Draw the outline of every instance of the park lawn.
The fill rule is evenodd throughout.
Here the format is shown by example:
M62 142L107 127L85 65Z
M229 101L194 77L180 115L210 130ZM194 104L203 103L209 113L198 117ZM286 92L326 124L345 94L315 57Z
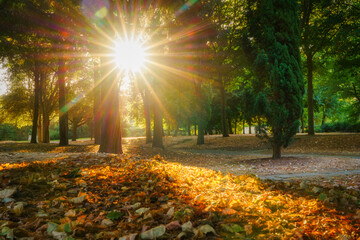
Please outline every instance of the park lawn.
M360 213L358 200L345 209L328 203L329 192L314 192L296 183L284 183L263 182L253 176L244 176L225 175L211 170L168 162L160 156L144 159L138 155L124 154L120 156L109 154L84 153L73 155L63 155L49 161L12 164L6 163L0 164L0 239L31 237L38 239L110 239L127 236L131 239L174 239L178 237L185 239L277 239L326 239L336 238L353 239L360 237ZM337 193L337 189L329 190Z

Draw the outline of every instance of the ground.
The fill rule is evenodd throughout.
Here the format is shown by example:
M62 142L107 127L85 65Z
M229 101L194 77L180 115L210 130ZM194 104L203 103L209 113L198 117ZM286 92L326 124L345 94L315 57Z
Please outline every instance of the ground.
M360 168L360 134L325 134L314 136L298 135L280 159L270 159L271 151L265 143L250 135L238 135L225 138L218 136L206 136L205 145L196 146L196 137L164 137L166 149L154 149L141 138L124 138L124 154L120 156L97 153L98 147L90 141L73 142L67 147L59 147L55 144L32 144L8 142L0 143L0 239L16 238L25 240L34 239L113 239L126 236L131 239L232 239L358 239L360 230L360 196L359 192Z

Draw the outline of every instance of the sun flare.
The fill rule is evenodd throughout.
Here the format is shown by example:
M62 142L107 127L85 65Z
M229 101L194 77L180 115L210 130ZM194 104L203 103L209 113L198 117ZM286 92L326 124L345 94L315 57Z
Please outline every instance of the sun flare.
M146 51L142 44L140 42L132 40L120 40L115 43L115 61L117 66L124 71L139 72L144 65L144 64L146 60Z

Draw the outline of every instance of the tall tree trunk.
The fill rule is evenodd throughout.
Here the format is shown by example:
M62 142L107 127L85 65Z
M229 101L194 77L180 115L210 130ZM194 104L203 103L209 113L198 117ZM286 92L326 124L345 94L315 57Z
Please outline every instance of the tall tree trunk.
M229 137L228 129L227 124L226 107L226 97L224 85L223 80L221 76L219 76L220 86L221 104L221 117L222 129L223 137Z
M314 117L313 98L313 56L310 52L309 54L306 54L307 60L307 75L308 89L307 93L308 107L308 135L315 135L314 126Z
M74 119L72 126L72 141L76 141L77 139L77 134L78 122Z
M322 120L321 125L322 127L325 123L326 119L326 107L324 105Z
M35 84L34 91L34 102L33 117L32 126L31 143L37 143L37 138L36 140L37 135L38 121L39 112L40 90L40 71L39 64L37 63L35 63L34 78L34 86Z
M101 124L100 117L101 119L100 110L100 106L101 98L100 93L101 83L100 64L98 63L94 63L94 103L93 108L94 114L93 127L95 142L95 144L100 144L101 135L101 131L100 122Z
M245 120L243 120L243 134L245 134Z
M274 159L281 158L281 144L279 144L273 143L273 154L272 158Z
M232 121L233 120L229 117L227 117L228 123L229 134L233 134Z
M103 83L101 85L101 113L103 117L101 119L101 135L99 152L104 152L108 153L121 154L122 152L121 133L121 129L120 122L121 124L120 113L120 91L117 79L117 75L113 68L112 68L111 64L105 64L111 62L112 59L106 58L105 57L100 60L102 60L103 71L102 73L104 77Z
M252 127L251 122L251 121L248 122L249 130L249 134L252 134L251 125Z
M198 120L198 130L197 145L201 145L204 144L204 131L205 129L204 110L202 102L203 102L203 96L202 91L201 84L196 81L195 84L195 91L197 104Z
M304 133L305 131L305 130L304 127L305 129L304 122L304 118L302 113L301 118L301 132Z
M150 99L149 92L147 88L145 88L143 99L144 109L145 122L146 138L146 143L150 143L152 142L151 125L150 106Z
M38 134L37 139L39 143L43 142L43 134L42 115L40 111L38 119L38 130L37 128Z
M49 129L49 125L50 121L49 119L48 110L47 112L45 108L45 111L43 113L43 143L50 143Z
M187 128L188 136L191 136L191 126L189 122L187 125Z
M236 136L237 130L237 118L235 118L234 121L234 133Z
M66 89L65 82L66 80L65 75L66 69L65 60L61 59L59 62L58 80L59 88L59 129L60 141L59 145L62 146L66 146L69 144L68 139L68 109L66 109Z
M194 128L194 134L196 137L197 133L197 125L195 123Z
M162 140L163 134L163 127L161 110L158 105L159 104L155 104L153 105L154 117L154 134L152 143L152 147L156 147L163 148L163 138Z

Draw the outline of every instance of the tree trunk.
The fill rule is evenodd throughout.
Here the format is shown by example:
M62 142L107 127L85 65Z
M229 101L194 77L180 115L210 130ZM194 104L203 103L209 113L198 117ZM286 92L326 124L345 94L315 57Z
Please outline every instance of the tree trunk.
M98 63L94 63L94 105L93 109L94 113L94 121L93 119L94 125L93 130L94 132L95 144L100 144L101 135L101 131L100 124L101 122L100 117L101 119L100 110L100 104L101 98L100 93L101 83L100 64Z
M146 143L150 143L152 142L151 125L150 108L150 100L149 93L147 89L148 88L145 88L143 100L144 108L144 112L146 128Z
M303 113L301 116L301 132L304 133L305 132L304 127L305 129L304 122Z
M237 118L235 118L234 121L234 133L236 136L237 130Z
M227 119L228 120L228 124L229 134L234 134L233 131L232 124L232 120L229 116Z
M154 134L153 138L152 147L164 148L163 147L163 138L162 140L163 134L163 130L162 117L161 110L160 110L158 105L156 104L155 103L153 107L154 115Z
M38 122L38 130L37 128L38 134L37 139L39 143L42 142L43 142L43 134L42 115L43 114L39 113Z
M194 134L196 137L197 133L197 125L195 123L194 128Z
M221 76L219 76L220 86L221 104L221 117L222 129L223 137L229 137L229 135L227 125L226 107L226 98L224 86L223 80Z
M111 62L112 59L108 57L101 58L103 69L102 75L105 77L101 86L101 115L103 116L101 120L101 124L100 145L99 152L104 152L108 153L121 154L122 152L121 134L120 103L120 91L119 86L117 80L117 74L113 69L111 64L105 64Z
M281 145L279 144L273 143L273 154L272 158L274 159L281 158Z
M49 128L49 124L50 122L49 117L47 111L44 111L43 114L43 141L41 142L46 143L50 143Z
M245 120L243 120L243 134L245 134Z
M313 99L313 56L312 54L308 54L306 55L307 59L307 72L308 90L307 94L308 106L308 135L315 135L314 128L314 118Z
M58 82L59 86L59 129L60 141L59 145L62 146L66 146L69 144L68 139L68 109L66 109L66 94L65 77L65 73L66 69L65 62L62 58L59 62Z
M36 140L37 135L38 121L39 112L40 88L40 71L39 67L37 63L35 63L34 78L34 86L35 84L34 91L34 102L33 117L32 126L31 143L37 143L37 138Z
M248 122L249 130L249 134L252 134L251 125L251 121Z
M204 115L204 111L202 102L203 100L203 96L201 86L201 84L197 82L195 82L195 91L197 104L198 120L198 130L197 145L201 145L204 144L204 134L205 126Z
M322 120L321 125L322 127L325 123L326 119L326 107L324 107L323 112Z
M261 119L262 118L258 117L258 126L257 133L260 134L261 124Z
M187 125L188 136L191 136L191 126L189 122Z
M72 126L72 141L76 141L77 139L77 134L78 122L75 120L74 119Z

